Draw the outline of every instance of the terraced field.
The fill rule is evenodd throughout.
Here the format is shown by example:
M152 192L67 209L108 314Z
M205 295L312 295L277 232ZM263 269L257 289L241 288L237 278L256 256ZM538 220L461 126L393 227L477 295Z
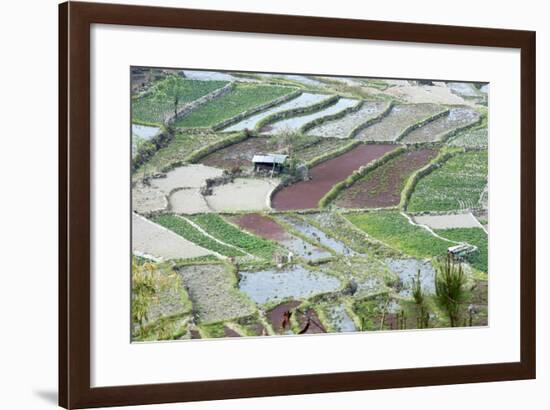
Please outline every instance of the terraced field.
M207 145L228 137L227 135L204 131L177 130L173 138L169 144L156 151L146 163L142 165L134 172L134 176L141 177L145 173L149 175L158 173L163 169L171 166L176 163L180 163L186 161L187 157L195 151Z
M387 109L388 105L387 103L379 102L365 102L359 110L348 114L341 118L324 123L307 131L307 134L323 137L334 138L348 138L354 129L370 120L377 117Z
M312 143L305 146L299 147L295 150L294 155L297 160L301 162L306 163L314 159L315 158L343 147L350 142L339 138L322 138L316 137Z
M296 256L301 257L307 260L314 260L332 256L329 252L311 243L304 240L298 236L293 235L277 222L273 219L259 214L247 214L232 218L233 222L243 229L254 234L271 241L275 241L283 246L286 250L291 252Z
M487 184L488 166L488 156L487 151L472 151L452 157L442 166L420 180L415 188L407 209L410 212L433 211L445 211L476 208L480 206L480 200Z
M160 259L181 259L198 257L212 254L209 248L200 246L207 243L205 241L195 241L193 236L189 235L187 240L184 235L179 236L164 228L162 223L158 225L138 215L133 214L132 219L133 230L132 231L132 240L133 252L138 255L148 255ZM159 222L169 221L163 219Z
M244 252L234 247L229 246L207 235L192 224L187 219L174 215L165 214L155 216L151 219L156 223L170 230L189 241L197 244L204 248L225 256L244 256Z
M259 237L252 235L246 233L225 221L220 215L208 214L206 215L199 215L189 218L212 236L228 244L243 250L248 253L264 258L271 259L279 247L274 242L265 240Z
M267 210L269 207L269 195L280 182L277 178L264 179L256 178L237 178L231 183L215 187L213 191L212 195L205 197L209 207L214 211L221 212L258 211Z
M436 233L448 239L459 242L464 242L477 247L479 251L468 257L468 260L471 265L482 272L488 273L488 235L482 228L455 228L453 229L448 229L436 230Z
M366 128L357 135L357 138L366 141L396 141L403 133L406 129L426 119L435 115L443 110L441 106L433 104L406 104L402 105L395 105L387 116L380 121Z
M320 102L329 97L324 94L317 94L304 92L299 96L289 101L266 110L245 119L224 129L225 132L240 131L247 129L251 130L255 129L260 121L274 114L293 109L307 107Z
M468 129L461 132L449 141L449 146L456 146L470 148L487 148L488 144L488 129L486 125L485 126Z
M135 102L132 132L132 297L138 309L132 311L132 338L136 341L215 338L450 327L449 316L434 294L438 261L459 244L476 245L478 251L459 255L467 278L458 326L487 325L488 236L479 221L488 222L487 153L487 94L476 88L473 96L463 92L473 84L448 85L437 81L399 80L172 69L132 70L138 84L132 84ZM228 93L191 105L196 108L173 123L158 126L173 110L174 96L184 90L178 104L190 103L231 82ZM417 276L425 299L421 308L412 295ZM156 98L157 85L169 78L163 91L172 98ZM479 119L479 124L460 129ZM397 211L403 199L404 212Z
M162 124L167 114L174 113L174 104L173 100L167 97L163 97L158 94L153 86L152 92L142 97L133 99L131 108L132 112L132 121L137 123ZM228 83L224 81L211 81L189 80L183 80L182 83L185 90L181 93L182 97L178 102L178 108L189 102L193 101L217 89L221 88Z
M211 127L238 114L242 113L250 109L269 102L293 91L292 88L285 87L263 86L252 84L239 84L229 93L202 106L188 115L180 118L176 122L176 127Z
M320 199L331 189L333 185L349 176L353 171L366 164L380 157L386 153L394 149L394 145L385 144L375 145L365 145L361 144L350 151L335 158L326 161L314 167L310 170L311 180L307 181L301 181L284 188L276 192L272 199L272 207L278 210L302 209L317 208Z
M404 143L417 143L439 141L452 131L474 123L479 120L480 116L473 108L465 107L454 107L449 110L449 114L433 121L421 127L414 130L406 135L401 141Z
M424 166L437 155L437 151L429 149L422 149L407 152L387 162L374 170L356 182L350 187L345 189L337 198L334 205L344 208L376 208L396 206L400 203L401 193L407 180L414 171Z
M294 117L282 120L268 126L263 131L264 133L272 135L285 130L297 131L303 126L319 118L335 114L347 108L351 108L360 102L357 100L345 98L340 98L336 103L324 109L310 114Z
M200 162L208 166L222 168L228 170L239 168L247 169L253 166L251 160L256 153L264 153L273 151L275 147L272 139L268 138L257 137L255 138L249 138L243 141L218 150L201 159Z
M403 215L396 211L379 211L375 212L371 212L351 214L345 216L352 223L370 236L400 251L407 255L420 258L428 258L445 255L449 246L455 245L456 243L439 239L423 228L412 224Z
M189 290L189 295L192 301L195 312L195 317L198 322L202 324L214 323L225 320L248 316L256 312L255 306L250 300L235 287L236 277L223 265L193 265L181 267L177 271L182 277Z

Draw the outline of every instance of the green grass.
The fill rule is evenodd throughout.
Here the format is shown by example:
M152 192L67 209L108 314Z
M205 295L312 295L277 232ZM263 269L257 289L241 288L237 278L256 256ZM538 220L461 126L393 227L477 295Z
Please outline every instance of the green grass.
M147 174L155 173L172 164L183 161L193 152L203 147L212 143L228 137L228 134L219 134L211 132L191 132L184 130L178 130L172 141L166 146L157 151L147 163L143 165L136 171L136 175L142 174L145 168Z
M264 104L293 91L295 89L284 87L255 85L251 84L239 84L229 93L202 106L176 122L176 127L210 127L241 113L259 105Z
M487 183L488 169L488 151L471 151L450 158L441 168L435 170L420 180L416 186L407 209L412 212L427 211L444 211L477 207L482 193Z
M451 243L440 239L434 236L426 230L420 227L410 224L406 218L398 212L394 211L380 211L376 212L371 212L345 215L349 221L369 235L412 257L425 258L433 257L446 254L447 250Z
M154 87L151 93L139 98L132 99L132 121L137 122L156 124L161 124L164 120L165 115L174 112L174 104L172 100L168 99L163 99L159 100L155 98ZM226 85L228 82L222 81L184 80L185 93L183 98L179 101L178 108L184 104L195 100L209 93Z
M443 237L459 242L465 242L478 247L478 252L472 255L467 258L468 262L475 268L486 273L488 272L488 237L484 230L480 228L455 228L451 229L437 230L436 232Z
M225 256L243 256L244 253L234 248L222 244L206 236L186 221L178 216L167 214L153 216L152 220L157 223L169 229L188 240L196 244Z
M271 259L273 254L277 249L276 244L272 242L244 232L236 227L228 223L221 217L215 214L204 214L191 217L194 222L211 235L224 242L232 245L244 250L249 253L267 259Z

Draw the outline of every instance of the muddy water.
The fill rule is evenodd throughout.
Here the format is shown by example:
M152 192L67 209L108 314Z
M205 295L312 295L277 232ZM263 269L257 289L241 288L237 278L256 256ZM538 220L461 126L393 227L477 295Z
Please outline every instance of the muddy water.
M299 219L288 216L282 216L281 218L299 232L322 245L344 255L351 256L357 255L357 253L350 249L343 243L328 236L322 231L311 225Z
M385 262L391 271L399 275L400 280L402 284L402 288L399 292L400 296L408 297L412 296L411 286L413 278L416 278L417 272L420 271L420 278L423 291L431 294L435 293L435 272L434 268L430 262L413 259L395 259L389 258L385 260Z
M140 138L148 140L152 138L160 131L159 127L150 126L146 126L137 124L132 124L132 134Z
M300 256L307 260L312 260L329 257L332 255L323 249L309 243L296 236L292 235L285 230L280 224L273 220L264 216L257 214L247 214L236 219L235 222L241 227L257 235L267 239L274 240L278 242L290 251L296 256Z
M160 129L159 127L139 125L137 124L132 124L132 155L134 155L138 147L138 140L150 140L159 133Z
M239 289L257 303L262 304L287 298L307 298L316 294L334 291L338 290L340 286L340 281L336 278L320 272L312 272L300 266L295 266L281 270L274 269L255 272L240 272Z
M331 255L330 253L322 249L310 244L298 237L288 235L288 238L284 239L280 241L281 245L290 250L294 255L299 256L307 260L313 260L330 257Z
M352 320L347 313L343 304L339 304L341 305L332 306L327 309L327 315L333 326L337 332L353 332L357 330L355 324Z

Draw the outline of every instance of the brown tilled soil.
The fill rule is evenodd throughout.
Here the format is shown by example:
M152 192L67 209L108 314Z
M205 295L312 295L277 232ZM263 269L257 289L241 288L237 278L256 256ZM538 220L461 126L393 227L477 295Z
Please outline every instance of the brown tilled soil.
M316 312L312 309L308 309L304 314L299 314L298 320L300 324L300 328L304 334L311 334L326 333L326 330L323 325L320 321L318 316ZM307 325L309 319L309 326Z
M436 150L425 149L405 153L382 165L341 193L336 201L336 205L345 208L372 208L396 206L400 201L401 192L408 177L416 170L424 166L438 154Z
M219 168L228 169L228 170L239 167L242 168L249 168L253 166L252 159L255 154L267 153L273 151L272 142L271 138L253 137L216 151L203 158L200 162L206 165Z
M326 161L312 168L310 172L311 180L307 181L302 181L284 188L277 192L274 196L272 202L272 206L278 210L284 210L317 208L319 200L331 189L333 185L349 176L355 170L361 166L365 165L397 147L396 145L388 144L378 144L364 145L362 144L350 151L335 158Z
M266 239L277 240L281 240L288 236L283 227L273 220L259 214L253 213L232 218L231 220L239 226L244 229Z
M242 337L241 335L232 329L226 326L224 326L224 332L226 337Z
M294 309L300 305L302 301L292 301L279 305L267 312L267 316L275 332L279 334L284 333L281 325L283 320L283 314L287 311L291 311L295 315Z

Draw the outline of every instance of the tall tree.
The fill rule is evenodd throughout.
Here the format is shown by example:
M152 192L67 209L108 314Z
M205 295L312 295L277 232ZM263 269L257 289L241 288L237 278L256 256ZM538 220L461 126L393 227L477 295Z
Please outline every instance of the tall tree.
M457 327L459 320L461 304L465 302L466 294L466 278L462 264L449 254L446 258L441 259L436 262L436 274L435 278L436 296L436 301L441 308L447 313L452 327Z
M168 100L173 104L174 114L174 118L176 118L179 106L179 104L183 97L185 92L185 80L178 75L174 74L169 74L166 78L159 82L156 88L155 93L155 99L159 101L164 101Z

